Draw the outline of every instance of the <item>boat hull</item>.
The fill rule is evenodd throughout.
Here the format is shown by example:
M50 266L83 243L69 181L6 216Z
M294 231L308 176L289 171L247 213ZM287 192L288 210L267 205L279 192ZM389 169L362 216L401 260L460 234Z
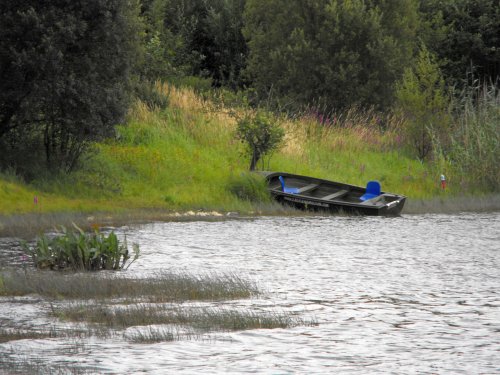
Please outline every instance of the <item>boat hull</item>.
M358 186L320 179L280 172L267 172L265 175L267 181L270 194L279 203L299 209L313 211L324 211L332 213L340 213L373 216L396 216L400 215L406 201L405 196L382 192L377 198L361 202L360 197L365 193L366 189ZM285 193L278 181L279 176L283 177L299 192L295 193ZM304 190L303 194L300 190Z

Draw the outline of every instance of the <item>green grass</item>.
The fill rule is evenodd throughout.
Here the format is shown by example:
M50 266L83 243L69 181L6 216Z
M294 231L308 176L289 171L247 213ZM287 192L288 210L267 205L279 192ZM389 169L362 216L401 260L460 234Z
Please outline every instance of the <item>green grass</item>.
M27 185L7 175L0 175L0 213L6 215L40 212L44 213L63 212L92 212L101 211L119 213L140 209L155 209L175 211L204 210L251 212L259 205L233 191L235 185L246 185L248 160L243 153L244 148L235 138L235 120L227 114L228 110L203 100L189 89L178 89L159 85L157 89L169 92L170 106L164 110L152 110L138 102L130 111L127 124L117 128L117 137L96 145L92 150L93 157L84 162L82 169L68 176L42 177ZM286 131L286 142L280 150L263 162L265 169L304 174L361 185L372 179L381 181L383 190L407 195L411 198L424 199L440 196L439 174L446 173L449 183L448 195L458 194L462 190L452 169L445 162L439 169L430 163L422 163L411 157L399 140L398 119L386 119L389 125L384 133L380 132L375 114L351 111L333 125L323 126L312 118L305 116L292 120L277 118ZM34 196L38 196L38 204L34 203Z

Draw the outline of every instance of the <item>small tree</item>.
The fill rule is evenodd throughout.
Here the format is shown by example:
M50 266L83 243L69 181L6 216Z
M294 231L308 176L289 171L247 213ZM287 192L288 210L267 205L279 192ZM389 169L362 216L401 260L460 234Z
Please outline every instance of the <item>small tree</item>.
M284 137L284 130L267 114L261 111L259 111L254 114L249 114L238 120L236 137L246 145L249 154L251 158L250 171L255 170L257 163L263 155L267 154L278 148Z
M432 149L432 138L434 137L440 140L446 133L448 127L449 121L447 110L449 104L445 89L445 85L439 67L431 53L424 46L418 56L415 69L408 68L405 72L401 83L397 85L396 94L398 101L398 106L407 119L406 126L404 132L409 143L415 149L417 157L422 161L428 156Z

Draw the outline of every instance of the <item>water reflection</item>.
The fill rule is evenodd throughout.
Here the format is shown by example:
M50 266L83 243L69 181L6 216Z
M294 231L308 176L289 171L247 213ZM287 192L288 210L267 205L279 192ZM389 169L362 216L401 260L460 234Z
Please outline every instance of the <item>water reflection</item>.
M191 272L235 272L256 281L267 294L255 300L224 302L229 305L266 309L270 307L316 320L317 326L286 329L244 331L225 335L229 340L196 340L146 345L131 344L118 339L92 340L86 344L84 353L68 353L61 340L0 344L0 355L12 349L9 355L42 358L48 363L77 360L82 366L98 366L100 372L123 373L140 372L157 373L240 372L277 373L386 373L390 372L459 373L494 373L500 371L500 239L500 213L487 214L439 215L418 215L393 218L333 217L266 218L212 222L157 223L119 230L131 242L140 243L142 256L127 272L146 274L165 269L185 269ZM27 304L17 299L4 300L0 308L0 323L11 325L21 323L45 324L43 310L49 308L42 303ZM20 252L14 239L1 239L1 263L19 264Z

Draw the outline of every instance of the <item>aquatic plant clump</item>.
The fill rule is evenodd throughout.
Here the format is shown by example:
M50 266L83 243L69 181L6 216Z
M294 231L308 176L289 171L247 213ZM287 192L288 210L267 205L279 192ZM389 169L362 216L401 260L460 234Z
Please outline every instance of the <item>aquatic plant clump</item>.
M24 249L32 258L36 268L43 269L61 270L65 269L95 271L100 270L116 270L127 269L139 256L139 245L133 244L132 249L132 253L129 251L126 237L121 244L114 232L109 233L107 236L97 230L92 233L86 233L74 224L76 231L71 231L62 226L60 233L52 238L44 234L38 238L35 245L31 247L24 243L23 244Z

